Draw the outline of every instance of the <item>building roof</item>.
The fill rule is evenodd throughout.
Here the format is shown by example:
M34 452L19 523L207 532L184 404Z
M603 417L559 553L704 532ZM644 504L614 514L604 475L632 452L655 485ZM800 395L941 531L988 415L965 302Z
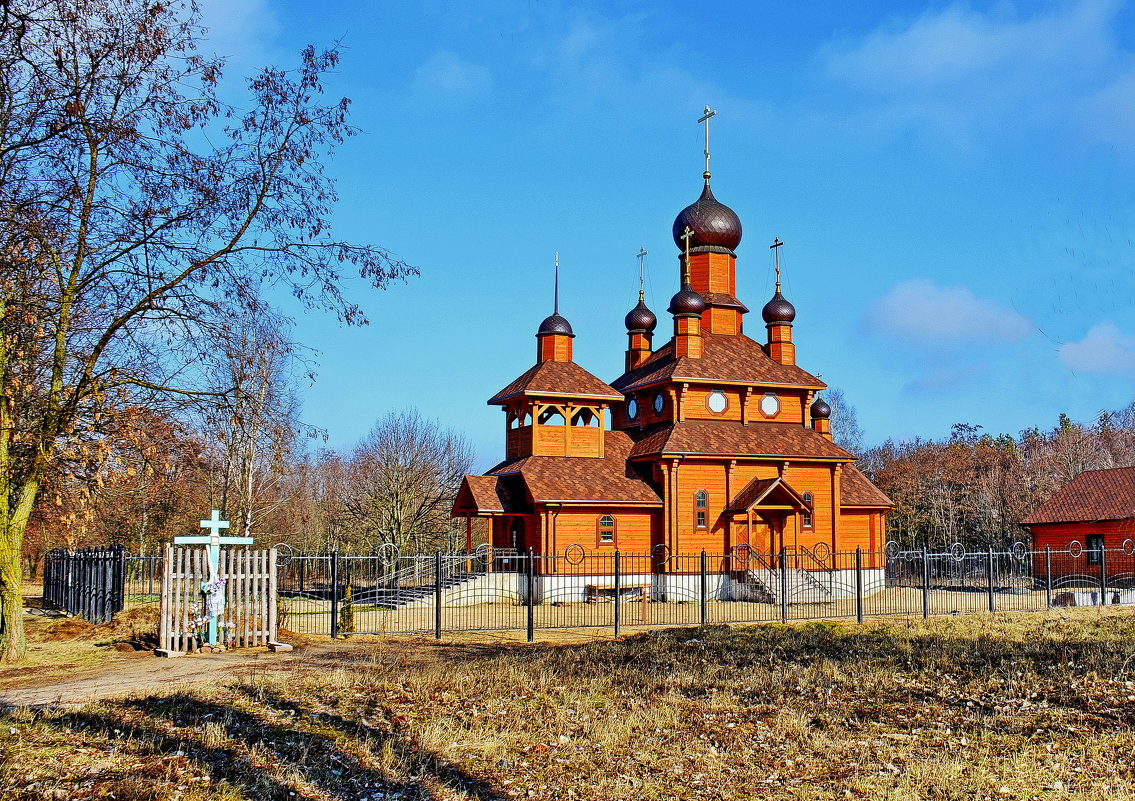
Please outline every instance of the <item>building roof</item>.
M661 505L661 499L656 491L627 461L632 445L630 437L622 431L605 431L604 458L540 456L530 456L503 462L491 469L488 477L518 475L522 480L532 501L536 503L555 502L592 502L608 504L646 505Z
M865 476L856 468L848 463L841 472L840 492L841 507L853 506L858 507L892 508L896 505Z
M536 364L487 401L491 405L499 405L511 398L523 394L559 397L570 397L614 401L622 400L623 396L616 390L573 362L547 360Z
M1027 526L1052 523L1079 522L1092 522L1108 520L1122 520L1135 518L1135 466L1088 471L1080 474L1024 519L1021 524Z
M822 459L852 462L855 457L820 434L799 424L756 422L744 426L735 421L689 420L684 422L648 428L631 450L631 458L655 455L695 455Z
M611 383L611 387L624 392L666 380L677 380L727 382L743 384L777 385L821 389L826 388L826 384L816 377L796 366L782 365L770 358L759 343L743 335L712 334L703 330L703 355L699 358L681 357L674 359L674 346L672 340L658 349L639 367L626 373Z
M458 510L482 513L502 513L514 511L514 505L507 488L498 476L465 475L455 499L454 509Z
M764 479L756 478L752 480L741 489L725 509L725 513L735 513L746 512L779 490L778 494L786 497L790 505L802 509L809 508L802 495L790 486L783 478L778 476Z

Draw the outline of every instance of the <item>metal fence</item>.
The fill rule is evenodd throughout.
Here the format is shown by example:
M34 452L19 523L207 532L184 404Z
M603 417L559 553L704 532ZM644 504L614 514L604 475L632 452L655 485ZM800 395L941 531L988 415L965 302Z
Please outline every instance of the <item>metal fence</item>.
M859 620L878 615L936 615L981 612L1042 610L1054 606L1135 604L1135 542L1127 539L1118 549L1086 548L1074 541L1067 549L1034 551L1019 543L1006 550L968 551L958 544L946 551L903 550L890 543L884 551L833 552L823 547L766 554L741 546L726 554L671 554L663 545L646 554L590 553L576 545L555 556L481 549L476 553L401 557L392 550L369 556L295 554L280 558L280 629L311 634L443 633L465 631L526 630L530 640L537 629L607 627L616 634L633 627L849 618Z
M55 549L46 553L44 561L44 600L71 614L80 616L93 623L109 622L113 615L124 608L124 567L127 556L123 546L74 550Z

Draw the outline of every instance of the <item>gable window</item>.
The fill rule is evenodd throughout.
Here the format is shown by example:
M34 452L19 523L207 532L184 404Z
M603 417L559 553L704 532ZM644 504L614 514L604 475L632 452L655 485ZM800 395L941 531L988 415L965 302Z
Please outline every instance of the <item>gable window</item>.
M1087 564L1094 565L1099 565L1101 562L1101 557L1104 544L1102 535L1088 535L1086 539Z
M697 528L707 528L708 499L708 495L706 491L702 490L696 493L695 500L695 523Z
M803 495L803 499L806 506L807 507L803 513L803 528L813 528L813 516L812 512L813 506L813 496L811 492L805 492Z
M614 544L615 540L615 522L612 515L605 514L600 516L598 520L598 538L599 544Z

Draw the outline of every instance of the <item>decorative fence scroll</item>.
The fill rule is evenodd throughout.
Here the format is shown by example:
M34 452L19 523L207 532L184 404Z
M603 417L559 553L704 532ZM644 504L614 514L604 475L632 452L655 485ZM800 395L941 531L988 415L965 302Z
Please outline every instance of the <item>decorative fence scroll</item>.
M220 551L218 578L224 580L225 610L219 622L220 634L219 642L227 647L263 646L275 641L277 628L277 592L276 549L256 550L233 548ZM207 639L208 623L207 599L201 585L210 580L206 549L169 545L164 556L159 636L159 648L173 652L198 650Z

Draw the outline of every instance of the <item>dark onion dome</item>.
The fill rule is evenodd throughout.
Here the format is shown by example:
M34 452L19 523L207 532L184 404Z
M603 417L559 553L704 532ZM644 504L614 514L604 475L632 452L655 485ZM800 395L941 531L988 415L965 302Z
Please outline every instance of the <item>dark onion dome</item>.
M781 294L778 283L775 293L762 309L762 316L766 324L781 323L791 324L796 315L795 307Z
M740 243L742 236L742 227L737 214L731 209L715 199L707 178L705 186L699 199L679 213L673 225L673 237L680 250L685 250L685 241L681 238L687 226L694 231L689 243L690 249L703 248L732 252Z
M702 295L692 289L691 285L687 283L682 286L681 290L672 297L668 310L672 314L676 316L683 315L700 315L706 310L707 305Z
M625 325L628 331L638 331L653 332L657 324L657 319L655 315L645 304L644 299L640 297L637 306L628 313L625 318Z
M829 419L832 411L830 405L817 395L810 408L810 414L813 419Z
M569 321L556 311L540 324L537 334L560 334L575 337Z

